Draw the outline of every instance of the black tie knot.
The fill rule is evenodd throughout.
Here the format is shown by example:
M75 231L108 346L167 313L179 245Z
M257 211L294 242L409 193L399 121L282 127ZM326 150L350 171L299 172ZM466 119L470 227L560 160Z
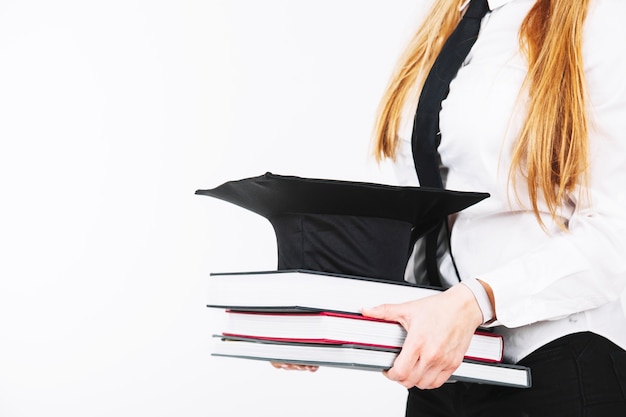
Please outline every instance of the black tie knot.
M487 0L471 0L471 1L463 17L465 18L482 19L486 14L489 10L489 8Z

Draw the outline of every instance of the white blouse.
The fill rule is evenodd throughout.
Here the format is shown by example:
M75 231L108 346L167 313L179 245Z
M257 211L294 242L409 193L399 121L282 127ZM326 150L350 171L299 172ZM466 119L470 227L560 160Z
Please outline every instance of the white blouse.
M527 97L521 88L528 66L519 49L518 36L520 25L535 0L492 0L478 38L464 65L451 84L448 98L443 102L440 118L442 137L439 152L447 170L446 189L489 192L489 198L460 212L455 218L451 230L451 247L461 279L478 278L488 283L494 291L498 321L494 330L506 335L505 355L508 360L516 362L540 346L563 335L581 331L593 331L626 349L626 43L626 25L621 21L626 14L626 0L592 0L584 29L583 57L587 83L590 120L590 165L588 189L572 193L560 214L569 227L565 233L552 221L544 203L540 201L539 206L547 231L540 227L531 208L523 178L518 177L516 193L512 192L508 179L513 145L524 122ZM412 118L411 113L402 124L399 154L396 164L398 179L402 185L418 185L412 158L410 141ZM458 281L448 256L440 260L443 277L449 286Z

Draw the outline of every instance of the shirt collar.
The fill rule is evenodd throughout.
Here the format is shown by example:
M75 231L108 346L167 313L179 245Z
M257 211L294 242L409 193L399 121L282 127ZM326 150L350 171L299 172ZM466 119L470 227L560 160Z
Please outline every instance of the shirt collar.
M489 9L493 11L494 10L514 0L488 0Z
M514 0L487 0L488 6L490 11L492 11ZM461 5L459 8L459 11L464 11L462 10L466 9L470 2L470 0L465 0Z

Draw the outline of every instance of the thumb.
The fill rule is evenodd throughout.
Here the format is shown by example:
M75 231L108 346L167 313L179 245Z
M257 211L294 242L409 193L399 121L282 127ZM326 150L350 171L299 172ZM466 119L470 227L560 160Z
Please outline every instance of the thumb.
M385 320L393 321L397 321L399 314L397 310L397 305L393 304L382 304L377 306L371 307L366 307L361 309L361 315L365 316Z

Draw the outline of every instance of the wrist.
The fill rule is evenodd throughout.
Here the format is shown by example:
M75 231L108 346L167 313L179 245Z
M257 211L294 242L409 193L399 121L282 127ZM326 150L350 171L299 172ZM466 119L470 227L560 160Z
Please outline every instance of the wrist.
M457 313L457 318L459 314L469 321L476 327L480 326L483 322L483 316L479 306L471 290L466 285L456 285L445 291L457 299L457 305L460 309Z

